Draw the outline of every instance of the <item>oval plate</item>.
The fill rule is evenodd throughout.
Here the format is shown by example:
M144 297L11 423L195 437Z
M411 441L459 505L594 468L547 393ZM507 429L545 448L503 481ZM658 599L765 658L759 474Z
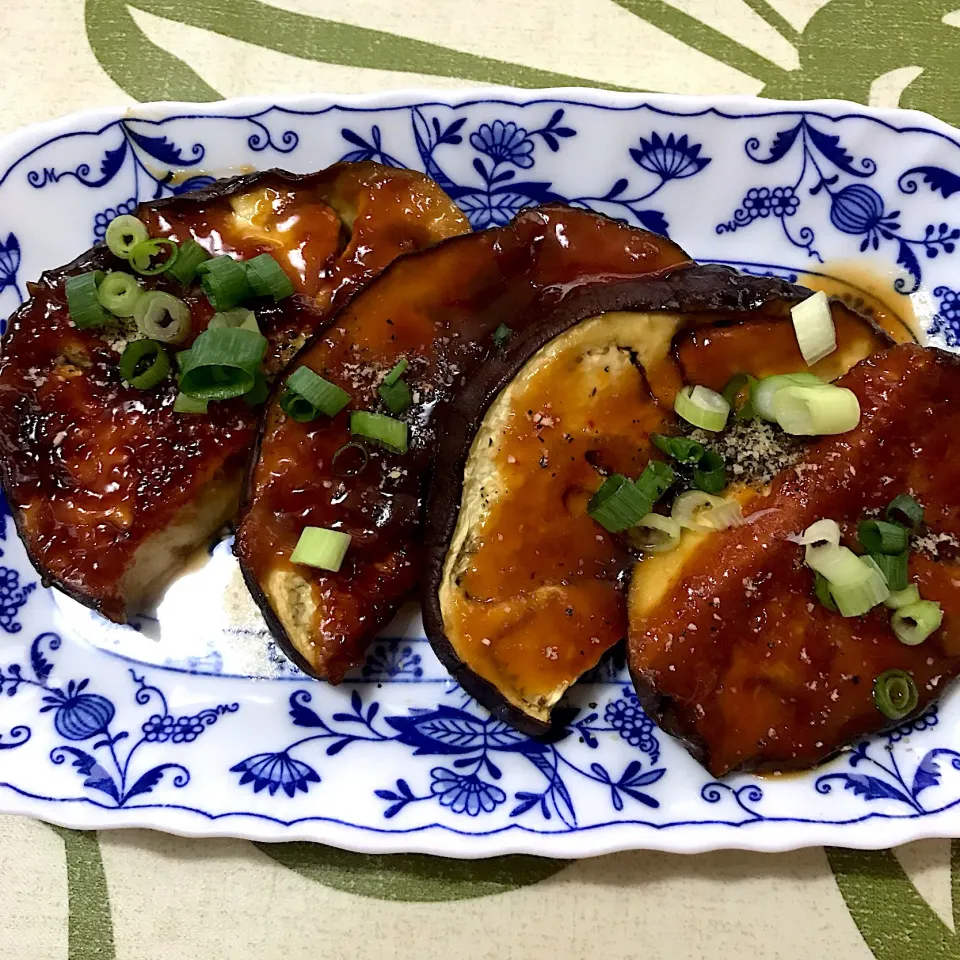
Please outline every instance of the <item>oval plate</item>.
M365 666L337 688L307 679L279 655L241 583L226 540L168 589L154 616L116 627L38 582L5 511L0 517L0 632L0 808L79 828L149 827L185 835L320 841L367 852L421 851L461 858L519 852L574 858L628 848L698 851L727 847L775 850L811 845L886 847L923 836L960 836L960 692L955 691L919 720L852 749L821 769L790 778L736 776L718 783L644 716L621 666L605 665L575 689L563 734L550 744L529 741L470 701L434 660L415 609L405 612L373 646ZM370 159L426 171L448 189L478 229L507 222L523 207L554 199L582 205L670 235L696 257L796 280L810 274L870 276L890 298L908 298L926 340L954 349L960 344L960 292L951 282L960 265L960 145L956 131L921 113L873 110L835 101L792 103L735 98L641 97L583 90L513 91L497 88L460 100L435 92L160 105L86 113L20 132L0 143L0 317L14 311L29 281L101 239L108 221L144 199L198 187L214 176L277 166L304 173L340 160Z

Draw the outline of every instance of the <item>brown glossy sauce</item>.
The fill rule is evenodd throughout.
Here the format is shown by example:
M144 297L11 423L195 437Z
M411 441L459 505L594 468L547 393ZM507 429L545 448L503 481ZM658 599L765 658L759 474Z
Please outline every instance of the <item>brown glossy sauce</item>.
M32 299L12 317L0 369L0 450L3 454L6 492L31 556L43 574L114 620L123 620L127 603L122 582L140 545L164 528L210 484L231 481L242 467L254 438L258 412L241 400L211 404L209 415L174 415L172 406L178 390L173 376L155 390L139 391L121 382L117 366L125 343L116 331L78 331L70 322L63 291L64 277L91 269L128 270L129 266L100 246L76 263L47 275L31 289ZM222 190L147 204L138 211L155 236L194 237L213 253L230 252L246 258L265 251L275 255L301 290L320 296L326 307L335 306L400 252L468 229L463 216L434 184L418 174L367 164L345 164L300 181L269 173L225 194ZM256 305L259 324L271 345L266 369L275 369L290 340L308 335L325 317L313 302L292 298L275 305ZM197 286L188 291L164 276L144 279L144 287L169 290L189 303L194 325L184 350L206 326L213 311ZM262 194L254 220L269 241L253 240L234 216L231 198L236 192ZM351 250L351 235L335 205L351 223L375 212L381 232L370 222L361 231L363 243Z
M352 394L351 409L379 409L376 386L401 356L410 361L405 378L414 393L414 406L404 417L410 425L410 452L401 456L375 450L360 477L338 478L331 467L332 456L348 439L348 413L306 424L294 423L272 405L253 479L251 502L237 533L236 549L248 576L265 588L276 571L291 568L289 558L304 526L315 525L344 530L354 538L341 571L335 575L299 565L297 573L307 579L316 608L309 648L298 650L317 674L338 681L349 666L362 662L366 645L417 583L421 565L419 524L425 478L432 454L431 417L492 350L491 333L504 321L517 331L545 319L570 290L597 277L631 277L686 262L686 255L669 241L580 210L547 207L520 215L510 226L454 241L427 255L399 261L379 281L347 305L328 332L306 348L299 360Z
M827 757L842 744L888 725L872 701L872 680L887 668L908 670L919 687L921 707L938 696L960 669L960 599L956 566L911 555L910 570L925 597L943 604L944 625L920 647L901 645L889 627L889 611L880 606L862 618L845 618L824 609L813 597L813 574L803 564L803 549L784 539L822 517L837 519L849 541L866 510L881 510L897 493L910 492L924 505L930 530L954 535L960 534L960 461L952 454L960 422L957 362L917 346L903 345L862 363L841 381L859 397L863 417L855 432L814 442L803 462L779 475L768 494L752 498L744 512L756 521L706 538L652 610L635 603L631 612L630 655L634 678L655 697L665 728L698 744L714 776L745 766L807 767ZM645 561L635 570L634 583L655 573L644 571Z

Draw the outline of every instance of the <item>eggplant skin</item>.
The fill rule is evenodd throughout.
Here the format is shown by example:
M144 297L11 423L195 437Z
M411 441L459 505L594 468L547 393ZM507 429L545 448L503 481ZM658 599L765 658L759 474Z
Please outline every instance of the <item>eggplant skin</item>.
M491 405L533 356L550 341L585 320L607 313L631 312L642 313L665 312L690 316L689 326L709 325L711 321L736 322L736 315L744 315L775 302L787 318L789 306L809 297L812 291L777 278L743 275L724 266L683 266L655 277L590 285L567 299L547 321L531 328L519 336L514 335L502 351L484 363L440 417L437 427L438 443L426 511L424 531L425 563L421 594L424 627L435 654L461 686L494 715L524 733L535 736L545 733L551 724L534 717L508 700L495 686L460 659L446 634L441 597L448 552L456 529L464 491L463 480L473 441Z

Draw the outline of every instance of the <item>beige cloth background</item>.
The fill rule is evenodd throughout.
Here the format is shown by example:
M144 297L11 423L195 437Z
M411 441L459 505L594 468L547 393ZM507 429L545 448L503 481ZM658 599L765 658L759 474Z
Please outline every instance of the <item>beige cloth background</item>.
M287 868L243 840L191 841L138 831L107 832L98 838L106 889L88 880L68 885L67 867L98 875L95 854L71 853L70 840L41 823L0 817L0 957L16 960L99 957L126 960L234 960L248 957L329 960L421 960L539 958L559 953L571 958L729 958L926 960L960 955L953 933L950 842L912 843L895 853L907 876L898 875L892 858L850 861L868 880L865 904L848 894L861 926L913 923L895 905L919 894L927 928L903 938L868 931L867 947L821 848L774 856L727 852L690 857L635 852L573 863L542 882L489 896L450 902L411 902L367 896L380 867L354 857L335 886L355 885L356 894ZM926 0L903 0L898 4L827 0L671 0L524 0L271 0L278 8L383 31L482 56L606 84L688 93L781 91L829 92L832 77L803 64L823 50L813 33L825 8L853 33L878 12L932 17L931 61L956 63L949 6ZM270 38L231 39L192 25L185 10L220 6L223 18L234 18L242 4L141 0L133 8L113 0L1 0L0 16L0 133L91 106L135 102L130 82L113 80L138 56L136 46L117 62L108 25L127 30L129 16L148 40L182 59L207 84L224 95L327 90L353 92L418 85L465 87L468 80L353 66L349 49L337 64L292 56ZM892 106L925 64L891 56L905 34L892 22L887 46L862 45L857 76L848 57L835 61L836 92ZM385 896L402 898L416 891L416 866L410 882L384 883ZM84 18L95 21L107 54L94 55ZM728 50L715 33L697 34L698 23L738 41ZM428 69L429 61L412 51L407 70ZM953 90L943 86L943 114L953 109ZM835 27L838 48L851 39ZM666 15L670 31L650 25Z

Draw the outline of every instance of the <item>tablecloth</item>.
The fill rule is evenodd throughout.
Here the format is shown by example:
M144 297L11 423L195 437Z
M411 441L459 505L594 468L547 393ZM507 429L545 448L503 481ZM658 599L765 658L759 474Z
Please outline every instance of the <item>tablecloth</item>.
M726 851L689 857L637 851L571 863L516 857L469 863L415 856L369 857L310 844L260 845L238 840L186 840L143 831L80 833L18 818L0 817L0 956L12 960L235 960L245 958L336 960L506 960L560 955L570 958L778 958L782 960L937 960L960 957L960 844L931 839L880 853L811 849L773 856ZM0 13L0 133L86 107L160 99L212 100L224 96L314 91L359 92L422 85L462 88L481 82L539 86L562 83L686 93L740 93L788 97L836 96L873 104L918 107L956 123L960 118L960 12L951 0L351 0L1 0Z

